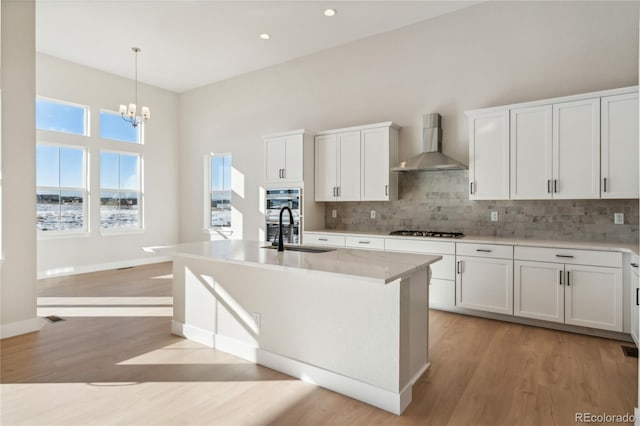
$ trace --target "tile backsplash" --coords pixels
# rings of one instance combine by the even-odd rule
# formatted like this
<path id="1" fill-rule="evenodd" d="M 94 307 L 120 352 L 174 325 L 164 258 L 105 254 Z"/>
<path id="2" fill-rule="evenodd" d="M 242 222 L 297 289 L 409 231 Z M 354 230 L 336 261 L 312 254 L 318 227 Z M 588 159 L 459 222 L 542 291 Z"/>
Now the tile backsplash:
<path id="1" fill-rule="evenodd" d="M 639 243 L 639 204 L 637 199 L 627 200 L 542 200 L 470 201 L 467 194 L 468 180 L 468 171 L 399 173 L 399 200 L 391 202 L 331 202 L 325 204 L 325 228 L 334 230 L 384 232 L 401 229 L 410 229 L 463 232 L 467 235 L 527 238 L 549 240 L 594 241 L 618 243 Z M 613 219 L 614 213 L 624 213 L 624 225 L 614 225 Z M 498 211 L 498 222 L 492 222 L 489 217 L 492 211 Z M 376 210 L 376 219 L 370 219 L 370 210 Z M 333 218 L 331 211 L 335 209 L 338 217 Z"/>

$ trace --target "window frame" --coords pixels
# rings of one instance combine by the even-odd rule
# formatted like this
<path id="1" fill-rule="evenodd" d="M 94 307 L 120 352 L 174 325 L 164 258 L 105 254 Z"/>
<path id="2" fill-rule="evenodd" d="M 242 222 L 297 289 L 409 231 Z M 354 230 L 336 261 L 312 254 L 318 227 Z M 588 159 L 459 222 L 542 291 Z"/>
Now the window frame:
<path id="1" fill-rule="evenodd" d="M 98 115 L 99 128 L 98 135 L 99 139 L 103 141 L 128 144 L 132 146 L 139 146 L 144 145 L 145 139 L 145 120 L 142 119 L 142 117 L 136 117 L 140 120 L 137 128 L 138 137 L 138 141 L 136 142 L 110 138 L 102 136 L 102 127 L 103 123 L 102 118 L 102 113 L 105 113 L 115 115 L 121 120 L 126 123 L 119 112 L 105 108 L 100 108 Z"/>
<path id="2" fill-rule="evenodd" d="M 44 230 L 38 229 L 36 220 L 36 228 L 38 239 L 72 238 L 82 236 L 88 236 L 90 232 L 90 222 L 89 213 L 90 209 L 89 160 L 90 155 L 88 147 L 78 145 L 53 142 L 40 140 L 36 144 L 36 150 L 38 145 L 52 147 L 59 149 L 63 148 L 80 150 L 83 155 L 82 163 L 83 169 L 82 171 L 84 188 L 55 186 L 38 186 L 36 180 L 36 199 L 40 191 L 74 191 L 81 192 L 83 196 L 82 210 L 83 214 L 83 225 L 81 229 L 51 230 Z M 58 182 L 60 182 L 60 166 L 58 166 Z M 58 150 L 58 160 L 60 163 L 60 154 Z M 36 162 L 36 175 L 37 173 L 37 160 Z M 36 215 L 37 211 L 37 199 L 36 201 Z"/>
<path id="3" fill-rule="evenodd" d="M 204 160 L 205 171 L 204 176 L 205 180 L 204 187 L 205 191 L 204 196 L 204 228 L 205 232 L 218 234 L 219 233 L 232 234 L 234 227 L 231 212 L 228 226 L 212 226 L 212 216 L 211 203 L 213 190 L 211 185 L 212 179 L 212 162 L 214 157 L 224 157 L 228 156 L 233 162 L 233 156 L 231 152 L 211 152 L 206 154 Z M 232 177 L 230 177 L 230 182 L 231 202 L 233 198 L 232 181 Z M 230 210 L 232 207 L 232 202 L 230 205 Z"/>
<path id="4" fill-rule="evenodd" d="M 80 137 L 90 137 L 91 133 L 90 122 L 91 122 L 90 115 L 90 106 L 74 102 L 62 100 L 45 96 L 36 95 L 36 99 L 35 103 L 36 109 L 36 121 L 35 126 L 37 131 L 57 133 L 57 134 L 72 135 Z M 67 105 L 80 108 L 84 110 L 84 133 L 76 133 L 72 132 L 55 130 L 47 129 L 41 129 L 37 127 L 37 101 L 41 99 L 49 102 Z"/>
<path id="5" fill-rule="evenodd" d="M 136 152 L 105 148 L 100 148 L 98 155 L 99 170 L 98 177 L 98 214 L 99 218 L 98 228 L 101 235 L 109 235 L 144 233 L 145 230 L 144 213 L 144 155 L 140 152 Z M 102 206 L 102 192 L 105 191 L 131 193 L 137 193 L 138 197 L 138 227 L 133 228 L 112 227 L 106 228 L 102 226 L 102 214 L 101 210 Z M 138 191 L 118 188 L 106 188 L 102 186 L 101 176 L 102 172 L 101 167 L 103 153 L 134 156 L 138 157 L 138 177 L 139 187 Z M 118 160 L 118 174 L 120 171 L 120 157 Z"/>

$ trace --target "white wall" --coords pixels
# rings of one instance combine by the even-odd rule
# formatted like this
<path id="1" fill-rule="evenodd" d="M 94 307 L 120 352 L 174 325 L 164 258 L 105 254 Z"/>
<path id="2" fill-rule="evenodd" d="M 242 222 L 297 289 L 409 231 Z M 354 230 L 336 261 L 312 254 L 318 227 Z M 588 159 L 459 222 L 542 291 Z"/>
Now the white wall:
<path id="1" fill-rule="evenodd" d="M 14 2 L 2 0 L 1 7 L 2 80 L 3 84 L 2 97 L 2 261 L 0 292 L 0 339 L 36 330 L 40 326 L 36 316 L 36 262 L 35 207 L 35 129 L 33 124 L 35 120 L 35 1 Z"/>
<path id="2" fill-rule="evenodd" d="M 234 166 L 244 177 L 244 197 L 234 196 L 233 204 L 242 216 L 242 227 L 237 234 L 249 239 L 256 239 L 263 220 L 259 213 L 259 187 L 264 181 L 264 156 L 261 135 L 301 128 L 321 130 L 392 120 L 401 126 L 399 156 L 404 159 L 420 151 L 421 118 L 423 113 L 438 112 L 443 116 L 444 152 L 465 163 L 468 159 L 468 138 L 464 110 L 633 85 L 638 83 L 638 2 L 488 2 L 428 21 L 331 49 L 279 65 L 180 94 L 180 234 L 183 241 L 202 240 L 203 209 L 193 206 L 203 206 L 202 156 L 209 151 L 232 152 Z"/>
<path id="3" fill-rule="evenodd" d="M 99 109 L 117 110 L 121 103 L 128 103 L 134 95 L 133 81 L 43 54 L 37 54 L 37 95 L 87 105 L 91 110 L 90 123 L 91 135 L 87 140 L 81 139 L 89 148 L 90 191 L 93 195 L 90 205 L 90 234 L 78 238 L 38 239 L 38 272 L 40 277 L 64 273 L 83 272 L 139 264 L 153 261 L 156 255 L 143 251 L 144 247 L 172 244 L 178 241 L 178 148 L 177 97 L 175 93 L 143 84 L 139 84 L 139 102 L 151 108 L 152 118 L 145 124 L 145 143 L 141 146 L 126 143 L 101 141 L 99 137 Z M 105 236 L 100 233 L 99 224 L 99 156 L 101 147 L 110 149 L 142 153 L 144 164 L 144 232 Z M 64 142 L 68 140 L 77 142 L 78 138 L 55 133 L 38 131 L 37 136 L 39 141 Z"/>

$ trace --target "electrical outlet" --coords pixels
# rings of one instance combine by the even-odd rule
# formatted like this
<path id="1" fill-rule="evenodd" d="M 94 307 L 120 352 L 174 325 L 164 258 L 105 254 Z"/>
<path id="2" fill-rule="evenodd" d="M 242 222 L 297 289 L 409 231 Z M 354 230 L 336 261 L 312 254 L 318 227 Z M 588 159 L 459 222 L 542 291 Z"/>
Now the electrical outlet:
<path id="1" fill-rule="evenodd" d="M 496 211 L 492 211 L 491 214 L 491 221 L 496 222 L 498 221 L 498 212 Z"/>
<path id="2" fill-rule="evenodd" d="M 370 218 L 372 219 L 376 219 L 376 212 L 375 210 L 371 210 L 370 213 Z"/>
<path id="3" fill-rule="evenodd" d="M 332 210 L 331 214 L 332 218 L 336 218 L 337 216 L 337 211 L 336 209 L 332 209 Z"/>
<path id="4" fill-rule="evenodd" d="M 256 312 L 252 313 L 253 320 L 257 329 L 259 330 L 261 327 L 261 315 L 258 313 L 254 313 Z"/>
<path id="5" fill-rule="evenodd" d="M 624 213 L 614 213 L 614 224 L 624 224 Z"/>

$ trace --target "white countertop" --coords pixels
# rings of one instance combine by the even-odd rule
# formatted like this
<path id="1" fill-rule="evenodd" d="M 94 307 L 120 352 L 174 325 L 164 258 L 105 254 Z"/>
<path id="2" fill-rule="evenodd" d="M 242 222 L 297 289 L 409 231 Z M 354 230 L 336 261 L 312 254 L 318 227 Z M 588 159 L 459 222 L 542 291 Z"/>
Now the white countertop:
<path id="1" fill-rule="evenodd" d="M 318 233 L 363 236 L 366 235 L 374 237 L 379 237 L 405 239 L 409 239 L 413 240 L 417 239 L 435 241 L 444 241 L 462 243 L 476 243 L 527 246 L 558 248 L 567 248 L 590 250 L 628 252 L 636 255 L 640 255 L 640 250 L 638 245 L 634 244 L 629 244 L 602 242 L 566 241 L 560 240 L 541 240 L 521 238 L 494 237 L 488 236 L 465 236 L 461 238 L 437 238 L 390 235 L 388 233 L 332 230 L 305 230 L 304 233 Z"/>
<path id="2" fill-rule="evenodd" d="M 310 253 L 290 251 L 279 252 L 274 249 L 262 248 L 269 243 L 255 241 L 237 240 L 221 240 L 217 241 L 196 242 L 177 245 L 161 251 L 174 256 L 201 259 L 208 259 L 232 263 L 256 265 L 260 267 L 280 269 L 293 269 L 366 278 L 386 284 L 408 275 L 441 259 L 441 256 L 339 248 L 325 253 Z"/>

